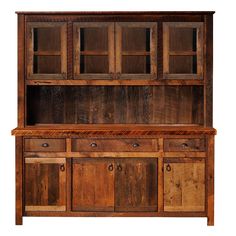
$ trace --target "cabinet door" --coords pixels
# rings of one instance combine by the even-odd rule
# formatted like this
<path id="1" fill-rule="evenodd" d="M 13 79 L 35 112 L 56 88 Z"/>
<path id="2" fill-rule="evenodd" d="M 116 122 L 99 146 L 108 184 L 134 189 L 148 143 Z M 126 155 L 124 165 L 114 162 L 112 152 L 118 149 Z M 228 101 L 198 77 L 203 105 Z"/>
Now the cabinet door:
<path id="1" fill-rule="evenodd" d="M 164 169 L 164 211 L 205 211 L 205 164 L 204 160 L 195 161 L 190 159 L 184 159 L 177 159 L 165 160 Z"/>
<path id="2" fill-rule="evenodd" d="M 163 74 L 164 78 L 177 79 L 203 79 L 203 23 L 199 22 L 167 22 L 163 24 L 163 60 L 164 58 L 163 67 Z"/>
<path id="3" fill-rule="evenodd" d="M 114 74 L 114 23 L 106 23 L 102 22 L 94 23 L 74 23 L 74 79 L 112 79 Z"/>
<path id="4" fill-rule="evenodd" d="M 157 159 L 132 159 L 120 159 L 116 161 L 115 192 L 115 211 L 157 211 Z"/>
<path id="5" fill-rule="evenodd" d="M 25 211 L 66 211 L 66 162 L 65 158 L 25 158 L 25 165 L 24 176 L 25 180 L 24 183 L 25 189 L 24 187 L 25 207 Z"/>
<path id="6" fill-rule="evenodd" d="M 130 23 L 126 22 L 120 22 L 116 24 L 115 30 L 116 40 L 116 68 L 117 78 L 124 79 L 156 79 L 157 75 L 157 23 L 149 22 L 135 22 Z"/>
<path id="7" fill-rule="evenodd" d="M 73 160 L 72 188 L 72 210 L 77 211 L 114 211 L 114 164 L 112 159 L 96 158 L 77 158 Z"/>
<path id="8" fill-rule="evenodd" d="M 27 23 L 26 47 L 27 49 L 27 79 L 66 79 L 67 75 L 67 44 L 66 23 L 46 23 Z"/>

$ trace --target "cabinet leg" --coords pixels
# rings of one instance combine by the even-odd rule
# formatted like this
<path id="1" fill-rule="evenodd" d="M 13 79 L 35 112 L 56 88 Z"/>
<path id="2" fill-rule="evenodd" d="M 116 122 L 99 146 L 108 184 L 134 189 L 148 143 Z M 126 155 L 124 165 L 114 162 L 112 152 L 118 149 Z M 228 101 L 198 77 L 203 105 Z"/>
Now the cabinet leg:
<path id="1" fill-rule="evenodd" d="M 16 225 L 22 225 L 23 206 L 23 191 L 22 193 L 23 185 L 23 149 L 23 138 L 21 137 L 16 137 L 16 167 L 15 165 L 16 171 L 16 176 L 15 174 L 16 182 L 16 217 L 15 221 Z"/>
<path id="2" fill-rule="evenodd" d="M 23 219 L 22 215 L 18 215 L 16 212 L 16 216 L 15 223 L 17 225 L 23 225 Z"/>
<path id="3" fill-rule="evenodd" d="M 210 226 L 214 226 L 214 215 L 212 216 L 208 216 L 207 219 L 207 225 Z"/>
<path id="4" fill-rule="evenodd" d="M 207 221 L 207 225 L 212 226 L 214 225 L 214 136 L 209 136 L 208 139 L 208 146 L 207 165 L 207 217 L 208 217 Z"/>

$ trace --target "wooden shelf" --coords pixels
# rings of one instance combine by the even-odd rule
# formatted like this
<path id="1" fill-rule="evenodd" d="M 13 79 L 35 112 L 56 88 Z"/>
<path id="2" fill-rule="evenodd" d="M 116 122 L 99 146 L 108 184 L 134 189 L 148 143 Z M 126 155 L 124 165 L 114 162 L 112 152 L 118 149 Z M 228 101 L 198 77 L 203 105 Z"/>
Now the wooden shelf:
<path id="1" fill-rule="evenodd" d="M 61 54 L 61 52 L 59 51 L 34 51 L 34 55 L 39 56 L 60 56 Z"/>
<path id="2" fill-rule="evenodd" d="M 33 86 L 42 85 L 53 85 L 74 86 L 83 86 L 87 85 L 116 86 L 124 85 L 131 86 L 151 85 L 155 86 L 168 85 L 190 85 L 188 86 L 195 85 L 204 85 L 204 80 L 200 79 L 170 79 L 150 80 L 137 80 L 133 79 L 125 80 L 127 79 L 121 80 L 104 79 L 98 80 L 92 80 L 94 79 L 86 80 L 63 80 L 65 79 L 58 80 L 54 79 L 56 80 L 27 80 L 25 84 Z"/>
<path id="3" fill-rule="evenodd" d="M 80 54 L 86 56 L 107 56 L 108 55 L 108 51 L 81 51 Z"/>
<path id="4" fill-rule="evenodd" d="M 197 52 L 195 51 L 170 51 L 169 54 L 171 56 L 193 56 L 197 55 Z"/>
<path id="5" fill-rule="evenodd" d="M 106 135 L 107 136 L 145 136 L 168 135 L 201 135 L 208 134 L 215 135 L 216 131 L 214 128 L 198 126 L 196 125 L 189 126 L 189 125 L 176 125 L 171 126 L 163 125 L 141 125 L 136 124 L 128 125 L 111 125 L 55 125 L 29 126 L 25 128 L 17 128 L 12 131 L 12 135 L 19 136 L 38 136 L 42 135 L 47 136 L 70 136 L 68 137 L 77 136 L 81 136 L 85 135 L 87 136 L 92 135 L 93 137 Z"/>

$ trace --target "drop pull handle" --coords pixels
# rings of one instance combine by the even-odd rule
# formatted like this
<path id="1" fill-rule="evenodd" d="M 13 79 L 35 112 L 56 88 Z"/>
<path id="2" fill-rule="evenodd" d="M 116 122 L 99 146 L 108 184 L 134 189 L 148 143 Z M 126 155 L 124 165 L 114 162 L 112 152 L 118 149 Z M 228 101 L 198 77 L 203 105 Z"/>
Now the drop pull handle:
<path id="1" fill-rule="evenodd" d="M 65 170 L 65 165 L 63 164 L 61 166 L 60 164 L 60 169 L 63 173 Z"/>
<path id="2" fill-rule="evenodd" d="M 188 144 L 186 143 L 182 143 L 182 148 L 187 148 L 188 146 Z"/>
<path id="3" fill-rule="evenodd" d="M 120 171 L 122 171 L 122 167 L 119 163 L 117 166 L 117 170 Z"/>
<path id="4" fill-rule="evenodd" d="M 133 145 L 131 145 L 135 148 L 139 147 L 141 145 L 138 143 L 133 143 Z"/>
<path id="5" fill-rule="evenodd" d="M 92 147 L 97 147 L 97 143 L 94 142 L 89 145 Z"/>
<path id="6" fill-rule="evenodd" d="M 113 169 L 113 164 L 109 164 L 108 169 L 109 171 L 113 171 L 114 167 Z"/>
<path id="7" fill-rule="evenodd" d="M 170 172 L 171 170 L 171 166 L 168 164 L 166 167 L 166 171 Z"/>
<path id="8" fill-rule="evenodd" d="M 48 143 L 47 143 L 43 143 L 41 146 L 45 148 L 50 146 L 49 145 Z"/>

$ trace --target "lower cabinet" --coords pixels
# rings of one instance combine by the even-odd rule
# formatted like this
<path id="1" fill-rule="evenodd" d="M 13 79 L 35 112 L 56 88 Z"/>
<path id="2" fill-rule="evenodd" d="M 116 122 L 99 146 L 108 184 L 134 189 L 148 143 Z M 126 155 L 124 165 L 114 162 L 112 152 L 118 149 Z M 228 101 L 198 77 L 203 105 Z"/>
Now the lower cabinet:
<path id="1" fill-rule="evenodd" d="M 137 159 L 133 158 L 122 158 L 118 159 L 100 158 L 74 158 L 72 166 L 72 211 L 120 211 L 124 212 L 129 211 L 157 211 L 157 159 L 141 158 Z"/>
<path id="2" fill-rule="evenodd" d="M 66 158 L 25 158 L 25 165 L 24 169 L 25 177 L 24 185 L 25 207 L 25 211 L 66 211 Z"/>
<path id="3" fill-rule="evenodd" d="M 173 159 L 165 160 L 164 167 L 164 211 L 176 212 L 201 211 L 205 210 L 205 160 L 194 160 L 186 158 L 180 158 L 178 159 Z"/>

